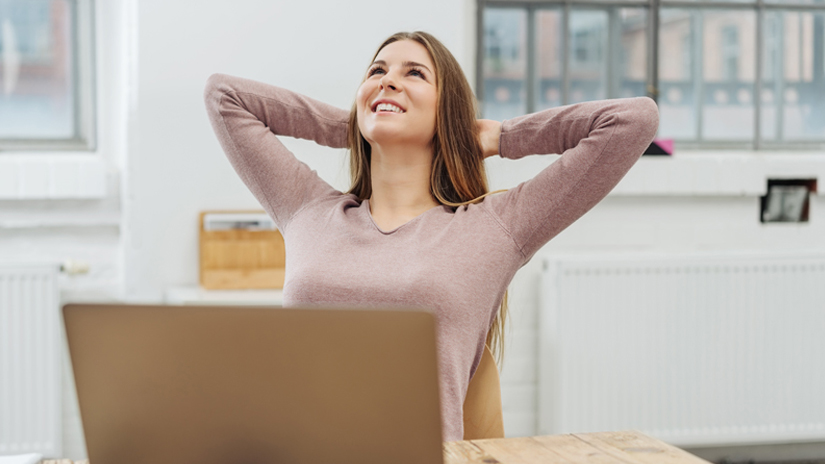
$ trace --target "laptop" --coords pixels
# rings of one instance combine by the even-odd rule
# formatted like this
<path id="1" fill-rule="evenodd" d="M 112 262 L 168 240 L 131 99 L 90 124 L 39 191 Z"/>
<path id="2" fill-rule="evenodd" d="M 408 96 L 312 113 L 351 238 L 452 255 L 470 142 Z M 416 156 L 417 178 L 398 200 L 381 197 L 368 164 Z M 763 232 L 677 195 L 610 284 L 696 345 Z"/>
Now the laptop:
<path id="1" fill-rule="evenodd" d="M 93 464 L 170 463 L 180 464 L 327 463 L 443 463 L 440 417 L 434 316 L 430 311 L 410 309 L 293 308 L 100 304 L 67 304 L 63 312 L 89 458 Z"/>

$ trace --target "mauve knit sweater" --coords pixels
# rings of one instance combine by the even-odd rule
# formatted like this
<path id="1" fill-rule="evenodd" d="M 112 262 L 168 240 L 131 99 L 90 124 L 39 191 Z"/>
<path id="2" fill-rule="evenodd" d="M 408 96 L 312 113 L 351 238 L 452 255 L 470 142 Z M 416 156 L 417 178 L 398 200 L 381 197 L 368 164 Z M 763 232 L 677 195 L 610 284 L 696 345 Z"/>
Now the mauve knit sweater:
<path id="1" fill-rule="evenodd" d="M 488 331 L 512 276 L 546 243 L 599 202 L 616 185 L 649 145 L 658 129 L 658 110 L 654 100 L 644 97 L 595 101 L 553 108 L 502 122 L 499 155 L 513 160 L 532 154 L 563 154 L 559 159 L 529 180 L 503 193 L 488 196 L 478 203 L 456 209 L 446 206 L 434 207 L 393 230 L 382 231 L 371 218 L 369 202 L 333 188 L 283 146 L 277 135 L 306 139 L 332 148 L 346 148 L 349 112 L 282 88 L 231 76 L 217 74 L 210 77 L 205 88 L 205 103 L 214 132 L 235 170 L 274 221 L 285 238 L 287 260 L 283 299 L 284 306 L 327 304 L 372 307 L 401 306 L 431 308 L 436 318 L 443 433 L 445 442 L 463 439 L 463 403 L 469 382 L 479 364 Z"/>

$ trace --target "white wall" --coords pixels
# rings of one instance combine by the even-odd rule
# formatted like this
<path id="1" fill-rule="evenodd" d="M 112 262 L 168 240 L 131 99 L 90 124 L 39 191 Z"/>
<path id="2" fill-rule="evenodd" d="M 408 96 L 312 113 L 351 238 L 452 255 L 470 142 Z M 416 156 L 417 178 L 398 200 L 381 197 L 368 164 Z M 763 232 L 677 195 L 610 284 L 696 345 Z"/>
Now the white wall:
<path id="1" fill-rule="evenodd" d="M 435 34 L 454 52 L 473 83 L 474 57 L 474 2 L 470 0 L 424 0 L 420 2 L 332 1 L 295 2 L 259 0 L 177 2 L 150 0 L 110 0 L 97 2 L 100 156 L 107 160 L 109 189 L 106 198 L 95 200 L 0 201 L 0 254 L 4 258 L 45 260 L 84 259 L 93 266 L 90 275 L 62 279 L 64 302 L 115 297 L 132 301 L 159 301 L 168 286 L 197 283 L 197 215 L 200 210 L 253 208 L 258 206 L 225 159 L 207 121 L 202 99 L 202 88 L 209 74 L 221 72 L 273 83 L 342 107 L 350 107 L 361 75 L 379 42 L 394 31 L 422 29 Z M 516 277 L 511 288 L 511 316 L 506 359 L 502 374 L 505 427 L 509 436 L 535 434 L 538 285 L 541 257 L 555 253 L 582 253 L 609 250 L 720 250 L 805 249 L 825 247 L 825 201 L 821 195 L 812 198 L 811 223 L 800 225 L 763 225 L 758 222 L 758 194 L 768 175 L 823 176 L 822 164 L 807 157 L 795 160 L 759 155 L 751 162 L 748 153 L 740 168 L 722 169 L 712 160 L 643 160 L 618 195 L 612 195 L 545 247 Z M 321 148 L 306 142 L 284 140 L 298 156 L 339 189 L 346 187 L 344 152 Z M 519 161 L 489 160 L 492 188 L 512 187 L 555 159 L 549 156 Z M 85 457 L 70 375 L 66 374 L 65 457 Z"/>

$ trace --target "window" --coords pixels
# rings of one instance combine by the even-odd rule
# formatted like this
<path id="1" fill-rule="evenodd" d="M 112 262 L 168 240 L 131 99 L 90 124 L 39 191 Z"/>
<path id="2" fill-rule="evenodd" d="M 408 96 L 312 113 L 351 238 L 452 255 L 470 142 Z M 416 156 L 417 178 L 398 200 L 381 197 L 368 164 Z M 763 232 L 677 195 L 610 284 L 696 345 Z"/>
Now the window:
<path id="1" fill-rule="evenodd" d="M 648 95 L 657 100 L 660 111 L 659 137 L 675 139 L 677 148 L 723 148 L 756 149 L 784 148 L 825 149 L 825 0 L 478 0 L 480 27 L 477 87 L 484 117 L 501 120 L 555 106 L 591 100 Z"/>
<path id="2" fill-rule="evenodd" d="M 0 0 L 0 150 L 94 150 L 92 34 L 92 8 L 90 0 Z"/>

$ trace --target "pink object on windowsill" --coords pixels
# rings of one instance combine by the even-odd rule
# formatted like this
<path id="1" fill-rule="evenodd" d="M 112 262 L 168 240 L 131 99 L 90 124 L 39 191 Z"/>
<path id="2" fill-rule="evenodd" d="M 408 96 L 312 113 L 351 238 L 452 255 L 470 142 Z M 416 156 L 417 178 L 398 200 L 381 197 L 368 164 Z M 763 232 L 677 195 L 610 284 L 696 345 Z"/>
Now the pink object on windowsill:
<path id="1" fill-rule="evenodd" d="M 650 146 L 645 150 L 644 155 L 672 155 L 674 147 L 674 139 L 654 139 Z"/>

